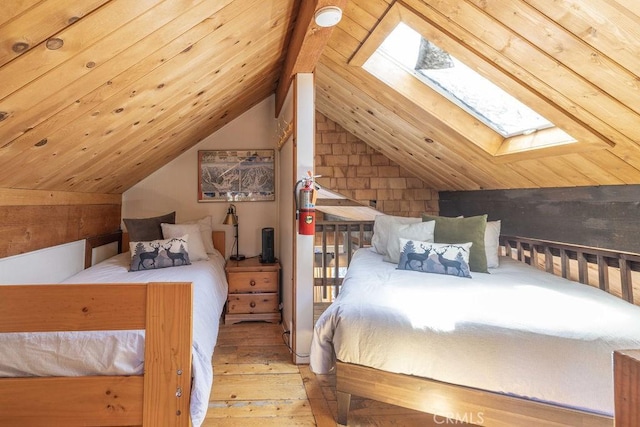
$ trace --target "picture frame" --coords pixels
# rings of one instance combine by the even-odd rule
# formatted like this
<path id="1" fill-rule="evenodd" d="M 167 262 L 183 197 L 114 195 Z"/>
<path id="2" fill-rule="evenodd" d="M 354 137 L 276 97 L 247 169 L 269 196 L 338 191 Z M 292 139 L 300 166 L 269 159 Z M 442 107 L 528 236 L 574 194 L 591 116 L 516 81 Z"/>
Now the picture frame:
<path id="1" fill-rule="evenodd" d="M 275 149 L 247 149 L 237 150 L 198 150 L 198 202 L 275 201 Z"/>

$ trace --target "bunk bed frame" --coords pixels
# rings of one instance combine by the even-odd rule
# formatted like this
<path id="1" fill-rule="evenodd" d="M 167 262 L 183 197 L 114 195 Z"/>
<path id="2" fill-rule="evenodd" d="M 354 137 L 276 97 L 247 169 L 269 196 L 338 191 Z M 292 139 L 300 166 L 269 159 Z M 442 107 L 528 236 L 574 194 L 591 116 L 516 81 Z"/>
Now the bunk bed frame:
<path id="1" fill-rule="evenodd" d="M 551 426 L 566 425 L 590 427 L 611 427 L 615 424 L 612 417 L 557 406 L 530 400 L 408 375 L 392 373 L 364 366 L 336 361 L 336 385 L 338 404 L 338 424 L 347 425 L 348 412 L 352 395 L 375 400 L 432 414 L 438 417 L 476 424 L 507 427 L 520 426 Z M 590 284 L 633 303 L 633 278 L 640 269 L 640 255 L 511 236 L 501 236 L 503 254 L 567 278 L 571 278 L 571 266 L 577 267 L 578 282 L 585 284 Z M 620 276 L 614 287 L 610 275 L 611 270 L 619 272 Z"/>
<path id="2" fill-rule="evenodd" d="M 165 426 L 186 427 L 190 425 L 191 353 L 192 341 L 193 283 L 158 283 L 39 285 L 0 285 L 0 333 L 25 332 L 126 330 L 145 329 L 144 375 L 137 376 L 31 377 L 23 378 L 0 378 L 0 425 L 97 426 Z M 89 261 L 91 247 L 121 240 L 122 233 L 117 233 L 87 240 Z M 224 232 L 214 231 L 214 245 L 224 256 Z"/>

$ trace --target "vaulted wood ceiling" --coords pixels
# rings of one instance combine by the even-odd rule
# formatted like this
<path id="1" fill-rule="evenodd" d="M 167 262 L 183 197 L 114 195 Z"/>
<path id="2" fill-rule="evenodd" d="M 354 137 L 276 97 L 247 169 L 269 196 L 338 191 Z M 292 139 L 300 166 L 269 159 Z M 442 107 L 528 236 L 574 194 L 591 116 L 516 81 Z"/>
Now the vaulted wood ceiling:
<path id="1" fill-rule="evenodd" d="M 52 190 L 119 194 L 276 91 L 300 4 L 293 0 L 5 0 L 0 19 L 0 188 Z M 599 141 L 570 151 L 530 152 L 509 158 L 494 157 L 475 143 L 472 129 L 478 126 L 434 95 L 418 100 L 403 96 L 359 66 L 349 63 L 394 5 L 393 0 L 348 0 L 341 23 L 335 28 L 316 69 L 317 110 L 439 190 L 473 190 L 483 188 L 519 188 L 640 183 L 640 4 L 635 0 L 512 0 L 504 3 L 481 0 L 405 0 L 402 4 L 450 42 L 455 41 L 493 81 L 543 111 L 546 117 L 575 135 Z"/>
<path id="2" fill-rule="evenodd" d="M 274 92 L 276 88 L 290 34 L 297 12 L 297 3 L 290 0 L 11 0 L 3 2 L 0 29 L 0 187 L 104 193 L 121 193 L 148 175 Z"/>

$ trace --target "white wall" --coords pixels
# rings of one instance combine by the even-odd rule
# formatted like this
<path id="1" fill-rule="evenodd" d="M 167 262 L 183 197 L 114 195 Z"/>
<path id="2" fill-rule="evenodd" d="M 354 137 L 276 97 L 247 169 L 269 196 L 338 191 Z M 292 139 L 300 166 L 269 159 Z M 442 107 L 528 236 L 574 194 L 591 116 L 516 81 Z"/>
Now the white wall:
<path id="1" fill-rule="evenodd" d="M 294 323 L 295 331 L 293 347 L 295 351 L 294 358 L 295 363 L 309 363 L 309 354 L 313 329 L 313 269 L 314 235 L 303 235 L 296 233 L 295 248 L 295 264 Z M 299 73 L 294 80 L 295 88 L 294 108 L 295 114 L 295 124 L 294 129 L 295 147 L 296 181 L 306 176 L 309 171 L 314 175 L 314 154 L 315 122 L 314 75 L 310 73 Z"/>
<path id="2" fill-rule="evenodd" d="M 301 364 L 309 362 L 309 353 L 313 328 L 313 252 L 314 236 L 300 235 L 295 217 L 294 187 L 298 180 L 307 176 L 307 171 L 314 172 L 315 111 L 314 104 L 314 75 L 309 73 L 296 74 L 278 119 L 282 130 L 294 120 L 293 134 L 284 144 L 280 152 L 281 168 L 279 173 L 280 187 L 282 191 L 279 207 L 279 233 L 282 241 L 281 250 L 282 256 L 281 260 L 283 281 L 283 320 L 285 329 L 291 331 L 290 344 L 294 352 L 293 357 L 294 362 Z"/>
<path id="3" fill-rule="evenodd" d="M 78 241 L 17 255 L 0 259 L 0 284 L 28 284 L 57 283 L 84 269 L 84 258 L 85 240 Z"/>
<path id="4" fill-rule="evenodd" d="M 212 215 L 214 230 L 226 230 L 227 256 L 231 253 L 234 233 L 233 227 L 221 225 L 230 203 L 226 202 L 199 202 L 197 197 L 198 185 L 197 150 L 224 149 L 275 149 L 276 125 L 274 96 L 271 96 L 243 114 L 134 186 L 123 194 L 122 218 L 140 218 L 161 215 L 175 210 L 177 223 L 200 218 L 207 215 Z M 240 253 L 248 257 L 261 254 L 261 231 L 263 227 L 277 227 L 277 205 L 280 191 L 276 187 L 276 201 L 264 202 L 234 202 L 239 220 Z M 278 172 L 278 153 L 276 149 L 276 175 Z M 278 256 L 278 242 L 276 238 L 276 256 Z"/>
<path id="5" fill-rule="evenodd" d="M 294 214 L 293 187 L 295 180 L 293 137 L 291 135 L 282 146 L 280 152 L 280 167 L 277 174 L 279 182 L 280 194 L 278 208 L 278 224 L 277 233 L 280 243 L 280 256 L 282 283 L 282 298 L 283 306 L 282 317 L 284 330 L 292 331 L 294 326 L 293 320 L 294 270 L 294 238 L 296 234 Z M 280 131 L 283 132 L 293 121 L 293 111 L 292 90 L 290 89 L 278 118 Z"/>

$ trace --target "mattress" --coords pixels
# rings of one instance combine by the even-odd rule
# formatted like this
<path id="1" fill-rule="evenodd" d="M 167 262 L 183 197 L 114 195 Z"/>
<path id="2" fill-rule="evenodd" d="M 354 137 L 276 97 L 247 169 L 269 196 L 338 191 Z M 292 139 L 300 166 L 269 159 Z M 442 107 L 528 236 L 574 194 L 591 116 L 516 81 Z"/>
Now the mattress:
<path id="1" fill-rule="evenodd" d="M 396 270 L 396 265 L 382 261 L 382 256 L 367 247 L 355 253 L 337 299 L 320 317 L 315 326 L 310 355 L 310 369 L 319 375 L 333 370 L 335 360 L 472 387 L 612 416 L 614 408 L 612 354 L 614 350 L 640 348 L 640 308 L 595 288 L 561 278 L 507 257 L 500 257 L 500 267 L 485 273 L 472 273 L 472 278 Z"/>
<path id="2" fill-rule="evenodd" d="M 0 377 L 116 375 L 138 375 L 144 372 L 144 331 L 96 332 L 26 333 L 0 334 Z M 128 272 L 130 257 L 128 252 L 108 259 L 67 279 L 62 283 L 106 283 L 193 282 L 194 296 L 192 369 L 193 375 L 190 409 L 193 426 L 200 426 L 206 414 L 213 380 L 212 357 L 218 334 L 219 321 L 227 295 L 227 284 L 224 269 L 225 259 L 218 253 L 209 255 L 209 260 L 195 261 L 191 265 L 135 272 Z"/>

